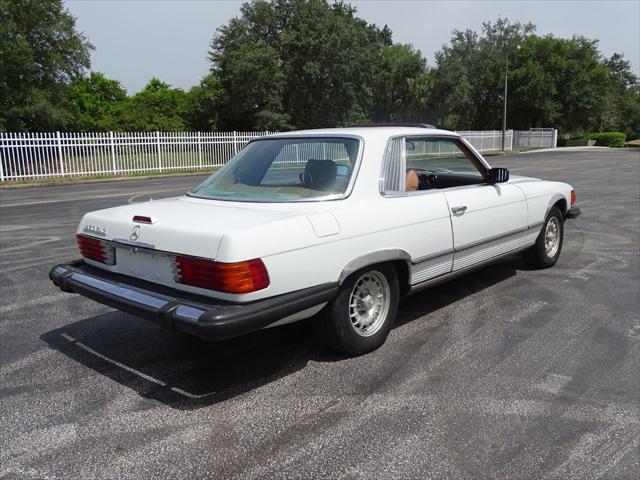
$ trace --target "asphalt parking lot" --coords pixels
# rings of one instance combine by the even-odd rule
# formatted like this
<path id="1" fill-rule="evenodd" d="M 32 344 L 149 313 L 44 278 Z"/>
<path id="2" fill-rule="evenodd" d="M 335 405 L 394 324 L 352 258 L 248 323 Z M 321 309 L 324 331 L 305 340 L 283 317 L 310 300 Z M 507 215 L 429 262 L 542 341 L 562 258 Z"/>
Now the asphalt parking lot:
<path id="1" fill-rule="evenodd" d="M 216 344 L 207 344 L 59 290 L 53 286 L 46 275 L 52 265 L 78 257 L 73 233 L 83 212 L 125 203 L 178 195 L 197 183 L 200 177 L 177 177 L 0 190 L 0 379 L 0 477 L 10 479 L 45 478 L 75 479 L 166 478 L 340 478 L 347 479 L 448 478 L 555 479 L 588 478 L 640 478 L 640 151 L 627 149 L 555 153 L 545 152 L 494 157 L 490 162 L 520 174 L 567 181 L 575 187 L 583 216 L 567 223 L 563 253 L 555 268 L 530 272 L 517 259 L 493 266 L 403 300 L 397 325 L 382 349 L 360 358 L 343 358 L 320 348 L 303 323 L 287 326 Z"/>

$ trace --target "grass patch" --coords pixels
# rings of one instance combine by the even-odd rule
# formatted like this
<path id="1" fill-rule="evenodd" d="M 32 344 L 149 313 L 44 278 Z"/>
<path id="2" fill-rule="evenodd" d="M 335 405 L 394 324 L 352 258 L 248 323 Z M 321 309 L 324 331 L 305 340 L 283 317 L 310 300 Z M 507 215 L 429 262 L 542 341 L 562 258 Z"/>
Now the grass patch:
<path id="1" fill-rule="evenodd" d="M 206 168 L 182 169 L 142 172 L 136 172 L 117 174 L 81 175 L 73 176 L 73 175 L 57 177 L 31 179 L 13 180 L 6 180 L 0 184 L 0 189 L 8 189 L 16 187 L 21 187 L 51 185 L 60 185 L 77 183 L 119 180 L 135 179 L 166 176 L 173 176 L 203 174 L 204 175 L 212 173 L 221 167 L 208 167 Z"/>

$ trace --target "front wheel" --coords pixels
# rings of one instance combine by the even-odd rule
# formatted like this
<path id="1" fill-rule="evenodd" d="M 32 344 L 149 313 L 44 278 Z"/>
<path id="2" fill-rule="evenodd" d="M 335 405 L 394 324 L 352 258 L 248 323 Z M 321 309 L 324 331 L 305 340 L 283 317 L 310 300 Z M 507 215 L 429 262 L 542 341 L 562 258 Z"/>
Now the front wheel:
<path id="1" fill-rule="evenodd" d="M 562 249 L 563 239 L 564 220 L 561 212 L 557 207 L 553 207 L 550 211 L 543 225 L 540 233 L 534 245 L 524 252 L 523 258 L 526 264 L 533 268 L 546 268 L 555 265 L 560 255 Z"/>
<path id="2" fill-rule="evenodd" d="M 395 320 L 399 299 L 399 283 L 395 267 L 386 264 L 366 268 L 353 274 L 344 281 L 335 297 L 314 320 L 314 328 L 319 338 L 325 345 L 348 355 L 359 355 L 372 351 L 384 343 Z"/>

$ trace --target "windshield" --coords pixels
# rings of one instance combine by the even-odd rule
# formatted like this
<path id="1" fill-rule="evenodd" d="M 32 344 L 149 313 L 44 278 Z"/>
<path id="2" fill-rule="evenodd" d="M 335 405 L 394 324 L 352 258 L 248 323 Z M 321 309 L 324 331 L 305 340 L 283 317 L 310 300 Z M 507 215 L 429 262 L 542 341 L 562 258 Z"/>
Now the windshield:
<path id="1" fill-rule="evenodd" d="M 262 139 L 251 142 L 225 165 L 192 191 L 190 195 L 216 199 L 246 201 L 268 201 L 283 202 L 339 196 L 345 193 L 355 166 L 359 144 L 358 140 L 351 138 L 340 138 L 309 137 L 305 138 L 280 138 Z"/>

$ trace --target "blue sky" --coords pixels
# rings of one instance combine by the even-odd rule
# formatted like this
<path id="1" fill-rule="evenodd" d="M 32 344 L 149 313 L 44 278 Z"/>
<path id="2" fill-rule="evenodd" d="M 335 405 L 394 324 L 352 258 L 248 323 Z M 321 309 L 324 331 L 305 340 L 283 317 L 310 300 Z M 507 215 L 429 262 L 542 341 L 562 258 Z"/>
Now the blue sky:
<path id="1" fill-rule="evenodd" d="M 226 0 L 194 1 L 145 0 L 66 0 L 65 5 L 77 19 L 77 27 L 87 35 L 96 48 L 92 55 L 92 68 L 120 81 L 130 94 L 140 90 L 152 76 L 186 89 L 198 83 L 208 70 L 207 50 L 210 40 L 218 27 L 237 15 L 242 2 Z M 624 53 L 636 73 L 640 73 L 640 0 L 565 1 L 561 0 L 513 1 L 487 1 L 369 0 L 351 2 L 358 10 L 358 15 L 369 22 L 382 26 L 386 24 L 393 30 L 395 42 L 411 43 L 423 53 L 430 65 L 434 65 L 433 54 L 449 41 L 452 29 L 480 29 L 483 21 L 494 21 L 499 15 L 514 21 L 535 23 L 539 33 L 567 37 L 578 35 L 600 39 L 600 51 L 607 56 L 615 52 Z"/>

